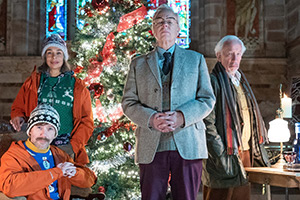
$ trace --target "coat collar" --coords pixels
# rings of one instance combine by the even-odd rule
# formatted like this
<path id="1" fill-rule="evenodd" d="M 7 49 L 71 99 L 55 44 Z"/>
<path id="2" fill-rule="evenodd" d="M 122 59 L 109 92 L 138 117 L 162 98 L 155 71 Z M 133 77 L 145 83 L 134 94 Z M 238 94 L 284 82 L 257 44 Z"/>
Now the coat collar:
<path id="1" fill-rule="evenodd" d="M 23 162 L 26 162 L 33 170 L 34 171 L 41 171 L 41 168 L 33 156 L 31 156 L 29 152 L 26 149 L 23 143 L 24 142 L 20 140 L 16 142 L 14 142 L 11 144 L 12 148 L 9 148 L 10 151 L 14 151 L 19 156 L 18 158 L 23 160 Z M 57 147 L 50 145 L 50 149 L 52 153 L 55 163 L 55 165 L 62 162 L 58 155 L 58 147 Z"/>
<path id="2" fill-rule="evenodd" d="M 176 81 L 177 76 L 180 75 L 180 71 L 181 71 L 183 63 L 185 62 L 185 50 L 181 48 L 177 45 L 175 45 L 174 57 L 174 61 L 172 75 L 172 83 L 175 79 Z M 159 69 L 158 66 L 158 57 L 156 51 L 158 50 L 155 48 L 154 50 L 147 55 L 147 60 L 146 58 L 147 63 L 160 87 L 162 87 L 162 86 Z"/>
<path id="3" fill-rule="evenodd" d="M 148 65 L 152 72 L 160 87 L 162 87 L 161 78 L 160 79 L 160 74 L 158 66 L 158 57 L 156 53 L 157 49 L 155 48 L 153 51 L 148 54 L 147 53 L 147 58 L 146 60 L 148 64 Z"/>

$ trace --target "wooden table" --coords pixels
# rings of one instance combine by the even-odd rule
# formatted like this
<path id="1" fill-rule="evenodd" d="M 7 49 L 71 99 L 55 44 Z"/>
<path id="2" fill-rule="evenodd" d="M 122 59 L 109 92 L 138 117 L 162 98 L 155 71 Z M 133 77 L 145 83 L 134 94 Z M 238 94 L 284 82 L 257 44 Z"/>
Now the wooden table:
<path id="1" fill-rule="evenodd" d="M 270 186 L 273 186 L 282 187 L 286 188 L 286 192 L 285 199 L 288 200 L 288 188 L 299 188 L 300 190 L 300 172 L 294 172 L 286 171 L 282 169 L 278 168 L 264 167 L 259 167 L 255 168 L 249 167 L 250 168 L 245 168 L 248 174 L 249 178 L 249 182 L 254 183 L 262 184 L 266 184 L 267 186 L 267 200 L 271 200 L 271 195 Z"/>

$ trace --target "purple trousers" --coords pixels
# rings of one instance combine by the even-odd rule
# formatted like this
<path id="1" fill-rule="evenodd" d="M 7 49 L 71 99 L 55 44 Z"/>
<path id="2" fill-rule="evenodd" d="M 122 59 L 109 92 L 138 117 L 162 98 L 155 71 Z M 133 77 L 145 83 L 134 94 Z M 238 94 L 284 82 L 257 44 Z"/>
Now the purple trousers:
<path id="1" fill-rule="evenodd" d="M 156 153 L 153 161 L 149 164 L 139 164 L 140 172 L 140 183 L 142 195 L 142 200 L 165 200 L 168 186 L 169 174 L 171 174 L 170 184 L 173 200 L 196 200 L 199 189 L 200 188 L 202 171 L 202 159 L 192 160 L 186 160 L 181 157 L 177 151 L 165 151 Z"/>

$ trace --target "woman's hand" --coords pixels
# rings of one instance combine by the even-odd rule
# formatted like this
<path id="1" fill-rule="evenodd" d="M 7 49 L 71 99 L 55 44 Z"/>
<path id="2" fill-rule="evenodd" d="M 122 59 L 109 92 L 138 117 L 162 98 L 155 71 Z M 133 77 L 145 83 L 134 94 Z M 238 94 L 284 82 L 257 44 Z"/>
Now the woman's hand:
<path id="1" fill-rule="evenodd" d="M 11 118 L 10 123 L 16 131 L 20 131 L 22 126 L 25 121 L 23 117 L 16 117 L 12 119 Z"/>

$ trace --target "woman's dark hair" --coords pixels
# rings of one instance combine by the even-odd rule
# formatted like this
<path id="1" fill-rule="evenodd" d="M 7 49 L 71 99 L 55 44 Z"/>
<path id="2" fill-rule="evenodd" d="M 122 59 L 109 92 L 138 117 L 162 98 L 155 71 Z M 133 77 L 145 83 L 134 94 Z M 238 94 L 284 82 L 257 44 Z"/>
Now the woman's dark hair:
<path id="1" fill-rule="evenodd" d="M 68 62 L 64 59 L 63 62 L 63 64 L 60 70 L 61 73 L 68 72 L 68 71 L 72 71 L 71 67 Z M 44 55 L 44 61 L 42 65 L 38 67 L 38 72 L 47 72 L 49 69 L 49 67 L 46 62 L 46 58 Z"/>

